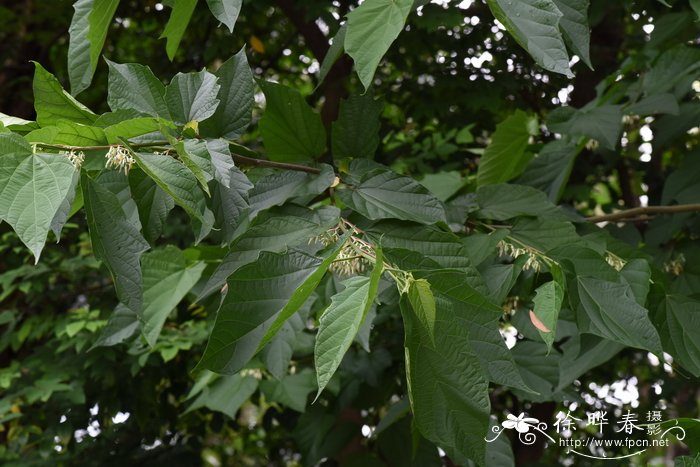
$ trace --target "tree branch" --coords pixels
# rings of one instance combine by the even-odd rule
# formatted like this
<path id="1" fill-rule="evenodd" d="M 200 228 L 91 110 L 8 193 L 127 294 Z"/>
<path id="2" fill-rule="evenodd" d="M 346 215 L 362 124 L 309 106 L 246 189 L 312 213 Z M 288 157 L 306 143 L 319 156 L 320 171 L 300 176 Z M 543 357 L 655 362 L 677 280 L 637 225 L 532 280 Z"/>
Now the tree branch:
<path id="1" fill-rule="evenodd" d="M 608 214 L 598 216 L 588 217 L 587 221 L 594 223 L 616 221 L 621 222 L 638 221 L 640 216 L 645 216 L 659 214 L 679 213 L 690 212 L 700 212 L 700 204 L 683 204 L 685 205 L 661 206 L 655 206 L 639 207 Z"/>
<path id="2" fill-rule="evenodd" d="M 322 171 L 317 168 L 301 165 L 277 162 L 253 158 L 236 154 L 231 154 L 234 161 L 242 164 L 260 167 L 266 167 L 305 172 L 307 173 L 318 174 Z"/>

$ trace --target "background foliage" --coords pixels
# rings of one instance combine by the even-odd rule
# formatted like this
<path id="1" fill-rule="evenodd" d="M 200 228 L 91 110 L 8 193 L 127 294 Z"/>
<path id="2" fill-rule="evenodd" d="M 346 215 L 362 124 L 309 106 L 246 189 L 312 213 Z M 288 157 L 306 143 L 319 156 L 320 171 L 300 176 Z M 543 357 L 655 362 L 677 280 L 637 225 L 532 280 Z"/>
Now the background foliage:
<path id="1" fill-rule="evenodd" d="M 472 465 L 552 464 L 572 459 L 564 448 L 508 439 L 484 443 L 490 424 L 522 411 L 551 424 L 557 411 L 664 412 L 666 419 L 698 417 L 700 364 L 700 231 L 699 78 L 698 5 L 695 1 L 526 0 L 451 1 L 368 0 L 364 2 L 179 0 L 161 3 L 108 0 L 39 3 L 29 0 L 0 8 L 0 86 L 0 303 L 0 330 L 0 457 L 5 465 L 108 465 L 126 460 L 137 465 Z M 672 449 L 648 451 L 634 463 L 692 462 L 700 447 L 696 430 Z"/>

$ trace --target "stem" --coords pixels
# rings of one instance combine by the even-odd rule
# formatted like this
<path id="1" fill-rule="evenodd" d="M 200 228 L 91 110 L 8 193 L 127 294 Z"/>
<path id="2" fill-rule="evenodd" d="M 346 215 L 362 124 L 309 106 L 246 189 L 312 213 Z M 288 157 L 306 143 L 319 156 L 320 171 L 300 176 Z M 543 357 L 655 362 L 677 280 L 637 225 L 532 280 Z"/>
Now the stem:
<path id="1" fill-rule="evenodd" d="M 243 164 L 261 167 L 266 167 L 305 172 L 313 174 L 318 174 L 322 171 L 317 168 L 294 164 L 277 162 L 254 158 L 232 153 L 232 157 L 234 161 Z"/>
<path id="2" fill-rule="evenodd" d="M 319 174 L 321 170 L 317 168 L 294 164 L 277 162 L 254 158 L 232 153 L 232 159 L 236 162 L 247 165 L 262 167 L 266 167 L 304 172 L 314 174 Z M 75 146 L 59 144 L 52 144 L 36 142 L 29 145 L 31 145 L 47 149 L 52 149 L 64 151 L 80 151 L 109 150 L 113 145 Z M 172 149 L 169 142 L 165 141 L 157 141 L 148 143 L 131 143 L 128 145 L 132 148 Z"/>
<path id="3" fill-rule="evenodd" d="M 694 212 L 700 211 L 700 204 L 683 204 L 685 205 L 661 206 L 653 206 L 639 207 L 599 216 L 595 216 L 587 218 L 587 221 L 594 223 L 614 221 L 623 222 L 629 222 L 635 220 L 641 216 L 648 215 L 673 213 Z"/>

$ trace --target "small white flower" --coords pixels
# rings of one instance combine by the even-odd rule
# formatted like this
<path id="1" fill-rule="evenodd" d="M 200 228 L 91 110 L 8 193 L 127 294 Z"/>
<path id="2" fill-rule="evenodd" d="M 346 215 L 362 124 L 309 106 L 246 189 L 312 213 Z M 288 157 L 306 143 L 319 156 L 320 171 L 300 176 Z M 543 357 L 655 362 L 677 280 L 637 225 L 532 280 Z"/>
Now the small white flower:
<path id="1" fill-rule="evenodd" d="M 126 175 L 135 162 L 135 161 L 127 149 L 121 146 L 115 145 L 116 146 L 111 146 L 105 156 L 107 158 L 106 167 L 110 168 L 114 168 L 118 170 L 123 170 Z"/>
<path id="2" fill-rule="evenodd" d="M 517 417 L 511 414 L 507 414 L 507 420 L 502 422 L 502 426 L 507 429 L 515 429 L 520 433 L 527 433 L 532 426 L 537 424 L 540 420 L 533 418 L 527 418 L 524 413 L 520 413 Z"/>

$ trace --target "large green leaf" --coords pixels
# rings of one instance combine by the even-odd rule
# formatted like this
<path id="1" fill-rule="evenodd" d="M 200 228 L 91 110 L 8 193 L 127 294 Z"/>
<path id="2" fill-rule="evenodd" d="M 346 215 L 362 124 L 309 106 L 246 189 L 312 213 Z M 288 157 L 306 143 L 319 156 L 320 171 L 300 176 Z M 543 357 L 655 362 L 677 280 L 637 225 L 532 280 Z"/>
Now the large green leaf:
<path id="1" fill-rule="evenodd" d="M 53 144 L 61 144 L 75 146 L 84 146 L 103 145 L 107 143 L 106 135 L 102 129 L 98 127 L 86 125 L 65 120 L 60 120 L 54 125 L 44 127 L 38 130 L 34 130 L 26 135 L 26 139 L 31 142 L 39 142 Z"/>
<path id="2" fill-rule="evenodd" d="M 412 308 L 419 322 L 425 327 L 425 331 L 433 343 L 435 343 L 435 322 L 437 318 L 437 313 L 435 300 L 428 281 L 424 279 L 418 279 L 410 282 L 408 293 L 408 298 Z"/>
<path id="3" fill-rule="evenodd" d="M 267 213 L 258 217 L 247 231 L 234 241 L 231 247 L 231 251 L 224 257 L 221 263 L 213 273 L 200 293 L 200 298 L 204 297 L 221 288 L 228 278 L 232 274 L 240 267 L 256 260 L 262 251 L 279 252 L 299 244 L 326 231 L 338 222 L 340 212 L 336 207 L 327 206 L 314 210 L 296 206 L 290 206 Z"/>
<path id="4" fill-rule="evenodd" d="M 573 143 L 568 139 L 560 139 L 547 143 L 529 163 L 515 183 L 531 186 L 545 192 L 550 200 L 556 203 L 561 196 L 572 171 L 574 162 L 583 147 Z"/>
<path id="5" fill-rule="evenodd" d="M 284 376 L 281 380 L 264 380 L 260 382 L 260 387 L 261 391 L 269 401 L 276 402 L 299 412 L 304 412 L 306 408 L 308 395 L 315 389 L 316 384 L 313 372 L 308 367 L 298 373 Z"/>
<path id="6" fill-rule="evenodd" d="M 532 312 L 543 326 L 536 326 L 541 337 L 547 345 L 548 351 L 551 351 L 556 334 L 557 324 L 559 314 L 563 300 L 564 292 L 561 286 L 555 281 L 549 281 L 536 289 L 536 295 L 534 299 L 534 308 Z"/>
<path id="7" fill-rule="evenodd" d="M 265 95 L 266 101 L 265 111 L 259 125 L 265 148 L 269 159 L 277 161 L 296 161 L 314 159 L 322 155 L 326 147 L 326 134 L 320 116 L 312 110 L 297 91 L 280 84 L 263 81 L 258 82 Z"/>
<path id="8" fill-rule="evenodd" d="M 182 163 L 171 157 L 146 153 L 133 153 L 133 156 L 141 169 L 153 179 L 160 188 L 168 194 L 188 213 L 195 223 L 196 241 L 200 240 L 208 234 L 214 223 L 213 213 L 207 208 L 205 195 L 198 185 L 197 179 Z"/>
<path id="9" fill-rule="evenodd" d="M 108 30 L 120 0 L 78 0 L 73 5 L 75 12 L 73 16 L 69 30 L 70 39 L 68 53 L 68 68 L 72 94 L 77 95 L 89 86 L 92 80 L 102 48 L 104 44 Z"/>
<path id="10" fill-rule="evenodd" d="M 106 60 L 109 67 L 108 94 L 108 105 L 113 112 L 121 109 L 132 110 L 155 117 L 171 118 L 165 100 L 165 86 L 152 72 L 147 66 L 131 63 L 119 64 Z"/>
<path id="11" fill-rule="evenodd" d="M 374 220 L 390 218 L 413 221 L 424 224 L 432 224 L 440 221 L 445 222 L 446 218 L 444 207 L 440 201 L 427 191 L 428 190 L 415 180 L 409 177 L 399 175 L 389 169 L 379 168 L 365 173 L 360 179 L 358 184 L 350 188 L 338 190 L 337 194 L 344 203 L 367 218 Z M 350 168 L 352 172 L 356 161 L 352 161 Z"/>
<path id="12" fill-rule="evenodd" d="M 345 38 L 347 30 L 347 23 L 344 23 L 338 30 L 333 38 L 330 46 L 326 54 L 323 58 L 319 71 L 317 87 L 321 85 L 337 60 L 343 55 Z"/>
<path id="13" fill-rule="evenodd" d="M 254 188 L 249 191 L 249 200 L 251 208 L 251 217 L 255 216 L 261 211 L 271 207 L 283 204 L 293 198 L 315 196 L 326 190 L 334 181 L 335 175 L 331 166 L 323 165 L 320 174 L 313 174 L 295 171 L 276 172 L 262 178 L 256 182 Z"/>
<path id="14" fill-rule="evenodd" d="M 674 357 L 681 366 L 697 377 L 700 376 L 700 301 L 677 295 L 668 295 L 655 313 L 654 320 L 658 327 L 665 350 Z"/>
<path id="15" fill-rule="evenodd" d="M 76 189 L 73 180 L 76 170 L 66 156 L 55 154 L 34 154 L 30 145 L 20 136 L 10 133 L 1 133 L 0 138 L 0 219 L 10 224 L 21 240 L 32 252 L 37 263 L 44 245 L 52 222 L 63 202 L 69 194 L 71 188 Z"/>
<path id="16" fill-rule="evenodd" d="M 163 249 L 155 250 L 144 255 L 141 261 L 143 277 L 143 327 L 142 331 L 147 342 L 150 346 L 154 346 L 156 342 L 167 317 L 173 309 L 185 296 L 199 279 L 205 266 L 204 262 L 197 262 L 188 265 L 183 253 L 174 246 L 168 246 Z"/>
<path id="17" fill-rule="evenodd" d="M 232 419 L 235 419 L 238 409 L 251 397 L 258 387 L 258 380 L 252 376 L 242 376 L 237 374 L 229 376 L 220 376 L 215 381 L 204 387 L 199 395 L 186 410 L 185 413 L 204 407 L 225 414 Z"/>
<path id="18" fill-rule="evenodd" d="M 412 223 L 399 221 L 380 221 L 365 230 L 377 241 L 381 241 L 382 245 L 387 248 L 408 250 L 419 253 L 432 260 L 440 267 L 468 270 L 473 270 L 472 264 L 465 247 L 460 238 L 453 233 L 444 231 L 432 226 L 419 226 Z"/>
<path id="19" fill-rule="evenodd" d="M 426 279 L 430 284 L 436 303 L 437 324 L 445 314 L 451 315 L 461 323 L 469 338 L 469 347 L 475 354 L 480 364 L 481 371 L 486 379 L 497 384 L 520 389 L 529 392 L 533 392 L 524 382 L 499 331 L 499 322 L 503 309 L 489 301 L 487 297 L 470 284 L 471 280 L 466 273 L 452 270 L 442 270 L 428 273 L 413 273 L 416 277 Z M 440 328 L 436 323 L 435 336 L 442 336 Z"/>
<path id="20" fill-rule="evenodd" d="M 258 261 L 239 268 L 228 280 L 228 292 L 221 305 L 203 357 L 196 367 L 200 369 L 205 368 L 224 374 L 233 374 L 240 370 L 255 354 L 271 326 L 280 317 L 295 313 L 314 289 L 306 286 L 297 294 L 297 290 L 305 285 L 320 280 L 317 271 L 325 266 L 326 270 L 332 260 L 318 258 L 298 251 L 291 251 L 283 254 L 261 252 Z"/>
<path id="21" fill-rule="evenodd" d="M 561 360 L 559 382 L 557 391 L 566 389 L 573 383 L 575 379 L 582 375 L 591 369 L 603 364 L 609 360 L 626 347 L 622 344 L 590 334 L 576 334 L 562 344 L 563 355 Z"/>
<path id="22" fill-rule="evenodd" d="M 300 309 L 317 287 L 330 266 L 344 247 L 351 234 L 348 232 L 341 237 L 336 243 L 324 256 L 323 260 L 318 267 L 297 289 L 284 307 L 270 322 L 266 324 L 266 331 L 262 338 L 258 348 L 259 352 L 274 336 L 288 319 Z M 376 284 L 375 286 L 375 295 L 376 293 Z"/>
<path id="23" fill-rule="evenodd" d="M 200 124 L 200 133 L 206 137 L 220 137 L 232 140 L 236 139 L 243 135 L 250 123 L 255 89 L 253 77 L 243 48 L 235 55 L 222 64 L 220 68 L 214 73 L 218 80 L 220 87 L 217 97 L 220 102 L 213 115 L 205 121 Z"/>
<path id="24" fill-rule="evenodd" d="M 112 346 L 123 342 L 138 332 L 140 326 L 139 315 L 121 303 L 119 303 L 113 312 L 109 317 L 108 321 L 90 350 L 102 346 Z"/>
<path id="25" fill-rule="evenodd" d="M 66 120 L 77 123 L 88 125 L 92 124 L 98 116 L 95 114 L 65 91 L 55 76 L 50 73 L 46 70 L 38 63 L 34 62 L 35 66 L 35 72 L 33 82 L 34 102 L 34 106 L 37 116 L 37 122 L 41 126 L 55 125 L 58 120 Z"/>
<path id="26" fill-rule="evenodd" d="M 577 55 L 591 68 L 593 68 L 590 58 L 590 36 L 591 34 L 588 19 L 589 0 L 552 0 L 558 9 L 562 12 L 563 16 L 560 21 L 560 28 L 566 42 L 570 49 Z"/>
<path id="27" fill-rule="evenodd" d="M 253 186 L 244 174 L 236 167 L 231 167 L 229 175 L 230 187 L 226 187 L 222 182 L 213 182 L 212 195 L 212 209 L 214 212 L 216 220 L 214 227 L 220 229 L 221 239 L 222 244 L 229 244 L 233 240 L 242 219 L 247 213 L 249 209 L 249 202 L 248 193 Z"/>
<path id="28" fill-rule="evenodd" d="M 485 444 L 483 440 L 488 430 L 490 405 L 488 394 L 488 383 L 482 373 L 479 360 L 471 348 L 468 329 L 450 309 L 438 309 L 439 318 L 435 323 L 435 334 L 442 337 L 434 342 L 408 302 L 408 298 L 404 295 L 401 300 L 401 308 L 405 329 L 406 376 L 414 420 L 417 428 L 424 437 L 438 445 L 451 456 L 455 454 L 474 459 L 477 463 L 484 464 Z"/>
<path id="29" fill-rule="evenodd" d="M 332 125 L 332 151 L 334 159 L 349 158 L 373 158 L 379 144 L 380 114 L 384 104 L 379 100 L 375 100 L 372 93 L 368 92 L 364 95 L 353 94 L 341 103 L 338 118 Z"/>
<path id="30" fill-rule="evenodd" d="M 121 302 L 132 311 L 140 315 L 142 310 L 142 274 L 139 261 L 142 253 L 150 247 L 135 225 L 129 221 L 116 195 L 84 174 L 81 178 L 81 184 L 92 246 L 95 256 L 105 264 L 110 272 L 114 281 L 117 295 Z"/>
<path id="31" fill-rule="evenodd" d="M 616 283 L 588 277 L 579 277 L 577 281 L 582 310 L 578 312 L 579 325 L 584 332 L 589 332 L 624 344 L 633 347 L 645 349 L 657 354 L 661 353 L 661 343 L 658 333 L 650 321 L 647 310 L 636 303 L 629 285 Z"/>
<path id="32" fill-rule="evenodd" d="M 178 141 L 173 138 L 170 141 L 177 153 L 181 162 L 190 170 L 197 180 L 205 193 L 210 194 L 208 182 L 214 178 L 214 167 L 205 141 L 201 140 L 188 139 L 183 141 Z"/>
<path id="33" fill-rule="evenodd" d="M 207 0 L 208 7 L 214 16 L 232 32 L 240 12 L 242 4 L 242 0 Z"/>
<path id="34" fill-rule="evenodd" d="M 547 350 L 538 342 L 526 340 L 520 340 L 513 349 L 514 358 L 523 378 L 527 385 L 537 391 L 537 394 L 517 392 L 520 398 L 537 402 L 541 402 L 550 401 L 555 398 L 554 394 L 559 382 L 561 354 L 556 349 L 552 351 Z"/>
<path id="35" fill-rule="evenodd" d="M 345 35 L 344 47 L 347 53 L 353 58 L 358 75 L 365 88 L 368 89 L 372 83 L 376 68 L 384 55 L 403 29 L 413 5 L 413 0 L 367 0 L 348 14 L 347 31 Z"/>
<path id="36" fill-rule="evenodd" d="M 538 132 L 537 121 L 536 117 L 530 116 L 519 110 L 498 125 L 491 137 L 491 142 L 486 149 L 480 162 L 477 177 L 478 186 L 508 181 L 521 174 L 532 155 L 526 152 L 529 138 Z"/>
<path id="37" fill-rule="evenodd" d="M 331 379 L 356 336 L 376 296 L 379 282 L 383 268 L 383 261 L 381 249 L 377 249 L 377 261 L 370 277 L 356 276 L 350 278 L 343 282 L 345 288 L 331 298 L 331 303 L 320 317 L 319 328 L 315 343 L 314 356 L 318 385 L 317 399 Z"/>
<path id="38" fill-rule="evenodd" d="M 159 38 L 166 38 L 166 51 L 168 58 L 172 61 L 178 48 L 182 38 L 196 6 L 198 0 L 172 0 L 169 4 L 172 8 L 171 14 L 164 30 Z"/>
<path id="39" fill-rule="evenodd" d="M 614 105 L 604 105 L 604 106 L 581 110 L 570 107 L 560 107 L 549 114 L 547 121 L 547 127 L 553 132 L 561 133 L 573 136 L 585 136 L 595 139 L 605 148 L 612 150 L 619 144 L 622 127 L 622 106 Z"/>
<path id="40" fill-rule="evenodd" d="M 232 183 L 242 183 L 247 185 L 251 182 L 246 182 L 247 177 L 239 171 L 232 171 L 234 165 L 227 141 L 222 139 L 206 140 L 206 147 L 212 167 L 213 173 L 213 178 L 227 188 L 241 188 L 230 184 L 235 173 L 237 178 Z"/>
<path id="41" fill-rule="evenodd" d="M 161 236 L 165 222 L 169 212 L 173 209 L 175 204 L 173 198 L 164 191 L 144 172 L 140 170 L 131 170 L 129 173 L 129 184 L 133 198 L 137 205 L 139 217 L 142 226 L 144 237 L 152 244 Z"/>
<path id="42" fill-rule="evenodd" d="M 201 72 L 177 73 L 166 88 L 165 99 L 171 118 L 174 122 L 182 124 L 194 121 L 199 122 L 213 115 L 219 103 L 217 96 L 220 88 L 216 76 L 203 69 Z"/>
<path id="43" fill-rule="evenodd" d="M 566 75 L 568 77 L 573 77 L 569 64 L 569 58 L 560 28 L 560 24 L 563 14 L 557 7 L 553 0 L 522 0 L 518 1 L 506 0 L 486 0 L 494 15 L 506 28 L 521 46 L 526 49 L 539 65 L 548 70 Z"/>
<path id="44" fill-rule="evenodd" d="M 508 184 L 483 185 L 477 189 L 477 200 L 480 209 L 476 212 L 477 217 L 502 221 L 521 216 L 544 217 L 551 219 L 564 220 L 569 218 L 556 208 L 543 192 L 527 186 Z"/>

